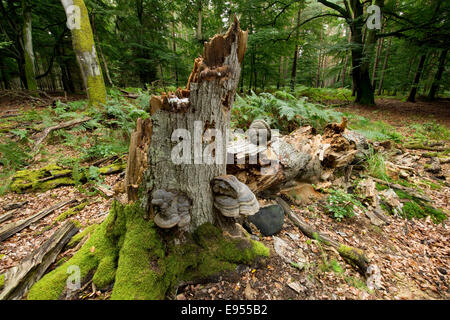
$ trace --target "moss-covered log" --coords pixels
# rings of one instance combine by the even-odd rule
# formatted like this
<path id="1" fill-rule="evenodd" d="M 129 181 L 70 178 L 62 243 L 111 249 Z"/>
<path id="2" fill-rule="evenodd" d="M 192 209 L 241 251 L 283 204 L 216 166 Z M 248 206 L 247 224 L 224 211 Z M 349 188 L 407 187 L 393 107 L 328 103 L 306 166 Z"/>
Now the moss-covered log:
<path id="1" fill-rule="evenodd" d="M 212 279 L 234 272 L 239 264 L 248 264 L 263 263 L 265 257 L 269 257 L 269 249 L 257 242 L 247 238 L 232 238 L 223 234 L 221 230 L 209 223 L 202 225 L 192 234 L 180 234 L 159 229 L 152 220 L 145 219 L 146 213 L 138 203 L 124 205 L 115 201 L 107 218 L 94 232 L 79 251 L 68 261 L 45 276 L 31 288 L 27 299 L 62 299 L 71 294 L 66 285 L 70 274 L 66 272 L 71 265 L 80 267 L 81 285 L 91 279 L 98 289 L 106 289 L 113 284 L 112 299 L 162 299 L 179 284 L 185 282 Z"/>
<path id="2" fill-rule="evenodd" d="M 75 180 L 74 169 L 66 169 L 54 164 L 50 164 L 40 169 L 32 170 L 20 170 L 13 176 L 11 185 L 10 186 L 10 190 L 17 193 L 23 193 L 29 191 L 46 191 L 61 186 L 74 185 L 78 182 L 86 182 L 88 175 L 88 168 L 82 168 L 76 174 L 77 176 Z M 99 168 L 99 174 L 104 175 L 112 174 L 120 172 L 125 169 L 125 163 L 115 163 L 110 165 Z"/>

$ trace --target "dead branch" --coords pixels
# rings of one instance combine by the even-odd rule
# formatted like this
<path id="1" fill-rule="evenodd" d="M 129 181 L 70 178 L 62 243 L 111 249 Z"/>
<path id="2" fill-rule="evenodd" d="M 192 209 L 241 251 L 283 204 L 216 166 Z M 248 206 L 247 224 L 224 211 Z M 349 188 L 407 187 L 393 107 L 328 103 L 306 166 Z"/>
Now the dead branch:
<path id="1" fill-rule="evenodd" d="M 88 121 L 92 119 L 91 117 L 87 117 L 87 118 L 71 120 L 57 125 L 46 128 L 42 133 L 41 137 L 36 141 L 34 146 L 32 150 L 33 153 L 37 151 L 40 145 L 46 138 L 50 133 L 51 132 L 55 130 L 69 128 L 74 126 Z"/>
<path id="2" fill-rule="evenodd" d="M 304 234 L 308 237 L 319 241 L 327 245 L 335 248 L 339 253 L 341 257 L 352 265 L 352 266 L 357 267 L 358 271 L 364 276 L 369 265 L 368 259 L 365 255 L 363 250 L 357 248 L 342 244 L 318 232 L 305 222 L 297 215 L 293 213 L 289 206 L 284 200 L 277 196 L 276 200 L 283 209 L 285 213 L 288 217 L 301 231 Z"/>

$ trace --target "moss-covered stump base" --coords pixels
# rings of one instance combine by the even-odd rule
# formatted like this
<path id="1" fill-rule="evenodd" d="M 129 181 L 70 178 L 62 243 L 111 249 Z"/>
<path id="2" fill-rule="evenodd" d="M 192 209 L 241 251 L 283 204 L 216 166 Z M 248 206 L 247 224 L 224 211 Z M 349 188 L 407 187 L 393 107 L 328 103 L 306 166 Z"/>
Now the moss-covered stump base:
<path id="1" fill-rule="evenodd" d="M 81 286 L 92 278 L 94 285 L 101 290 L 113 287 L 111 299 L 164 299 L 168 293 L 181 283 L 211 279 L 234 272 L 240 264 L 253 265 L 264 262 L 264 258 L 269 257 L 269 249 L 260 243 L 246 238 L 232 238 L 224 235 L 221 230 L 211 224 L 204 224 L 191 234 L 181 234 L 172 230 L 161 230 L 152 221 L 145 218 L 145 214 L 138 204 L 123 205 L 115 201 L 106 220 L 100 225 L 77 253 L 68 261 L 46 275 L 32 287 L 27 298 L 32 300 L 51 299 L 64 299 L 70 295 L 67 284 L 73 276 L 69 273 L 75 265 L 80 268 Z"/>

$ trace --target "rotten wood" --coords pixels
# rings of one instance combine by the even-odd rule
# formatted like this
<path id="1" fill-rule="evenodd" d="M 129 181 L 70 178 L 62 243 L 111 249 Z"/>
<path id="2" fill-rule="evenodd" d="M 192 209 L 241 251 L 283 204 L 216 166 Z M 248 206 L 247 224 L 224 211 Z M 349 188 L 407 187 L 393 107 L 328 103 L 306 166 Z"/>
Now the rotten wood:
<path id="1" fill-rule="evenodd" d="M 317 231 L 310 226 L 291 210 L 289 204 L 279 197 L 277 197 L 276 200 L 278 204 L 282 207 L 285 213 L 288 217 L 300 230 L 304 234 L 308 237 L 319 241 L 324 244 L 332 247 L 336 249 L 341 257 L 348 262 L 353 266 L 357 268 L 360 273 L 365 276 L 367 269 L 369 266 L 369 261 L 365 254 L 363 250 L 357 248 L 342 244 L 335 240 Z"/>
<path id="2" fill-rule="evenodd" d="M 15 209 L 21 208 L 25 205 L 28 204 L 29 201 L 26 200 L 26 201 L 14 203 L 6 204 L 8 205 L 3 206 L 3 208 L 5 211 L 9 211 Z"/>
<path id="3" fill-rule="evenodd" d="M 50 238 L 25 258 L 19 265 L 12 268 L 5 273 L 5 284 L 3 290 L 0 291 L 0 300 L 16 300 L 20 299 L 26 294 L 33 284 L 37 282 L 41 278 L 52 263 L 54 263 L 58 255 L 71 238 L 78 232 L 78 229 L 72 221 L 66 221 Z"/>
<path id="4" fill-rule="evenodd" d="M 13 210 L 8 212 L 2 215 L 0 215 L 0 224 L 1 224 L 11 219 L 15 214 L 18 210 L 19 209 L 15 209 Z"/>
<path id="5" fill-rule="evenodd" d="M 228 158 L 227 173 L 235 175 L 242 182 L 248 185 L 254 193 L 259 193 L 265 190 L 282 187 L 284 183 L 294 180 L 313 184 L 329 180 L 336 169 L 345 167 L 351 164 L 354 158 L 359 151 L 355 143 L 349 138 L 353 132 L 346 130 L 346 118 L 341 124 L 329 124 L 325 129 L 323 135 L 318 134 L 311 126 L 302 127 L 285 136 L 275 136 L 266 146 L 255 146 L 243 135 L 237 135 L 233 141 L 227 146 Z"/>
<path id="6" fill-rule="evenodd" d="M 72 200 L 62 201 L 55 205 L 41 211 L 35 214 L 28 218 L 11 223 L 6 225 L 0 229 L 0 242 L 6 239 L 27 227 L 43 218 L 57 210 L 69 204 L 78 203 L 78 200 L 74 199 L 70 199 Z"/>

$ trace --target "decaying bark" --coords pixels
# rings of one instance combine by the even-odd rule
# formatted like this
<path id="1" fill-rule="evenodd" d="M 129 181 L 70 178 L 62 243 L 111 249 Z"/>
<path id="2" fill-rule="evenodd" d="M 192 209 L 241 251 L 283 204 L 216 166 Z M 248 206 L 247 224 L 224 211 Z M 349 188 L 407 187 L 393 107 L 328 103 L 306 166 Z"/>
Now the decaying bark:
<path id="1" fill-rule="evenodd" d="M 193 230 L 206 222 L 217 223 L 217 217 L 213 208 L 213 196 L 210 184 L 212 178 L 226 174 L 226 150 L 227 132 L 230 122 L 230 113 L 239 79 L 247 41 L 247 32 L 241 31 L 237 18 L 225 35 L 217 35 L 204 45 L 203 55 L 195 60 L 193 69 L 185 89 L 178 88 L 174 93 L 170 92 L 151 97 L 151 119 L 138 120 L 137 128 L 131 139 L 125 186 L 129 200 L 134 201 L 139 198 L 147 209 L 151 218 L 154 218 L 154 209 L 151 204 L 152 193 L 157 190 L 164 190 L 187 197 L 191 203 L 190 215 L 192 219 L 188 230 Z M 181 138 L 177 133 L 176 129 L 185 129 L 189 136 Z M 214 148 L 213 158 L 207 157 L 205 147 Z M 172 154 L 178 158 L 174 160 Z"/>
<path id="2" fill-rule="evenodd" d="M 3 290 L 0 290 L 0 300 L 14 300 L 21 299 L 28 291 L 31 286 L 42 277 L 45 272 L 52 263 L 55 262 L 56 258 L 68 241 L 77 233 L 78 229 L 72 221 L 67 221 L 42 245 L 37 249 L 28 255 L 19 265 L 8 270 L 5 276 L 5 284 Z"/>
<path id="3" fill-rule="evenodd" d="M 266 149 L 260 146 L 256 146 L 242 138 L 232 142 L 228 148 L 228 158 L 234 158 L 233 163 L 227 166 L 227 172 L 236 176 L 241 182 L 248 185 L 253 192 L 258 193 L 268 189 L 279 188 L 285 183 L 295 179 L 300 182 L 315 183 L 329 180 L 336 169 L 344 167 L 350 164 L 362 147 L 365 139 L 356 133 L 346 129 L 346 121 L 345 117 L 341 124 L 330 124 L 324 129 L 324 133 L 320 135 L 311 126 L 301 127 L 288 135 L 275 137 Z"/>

